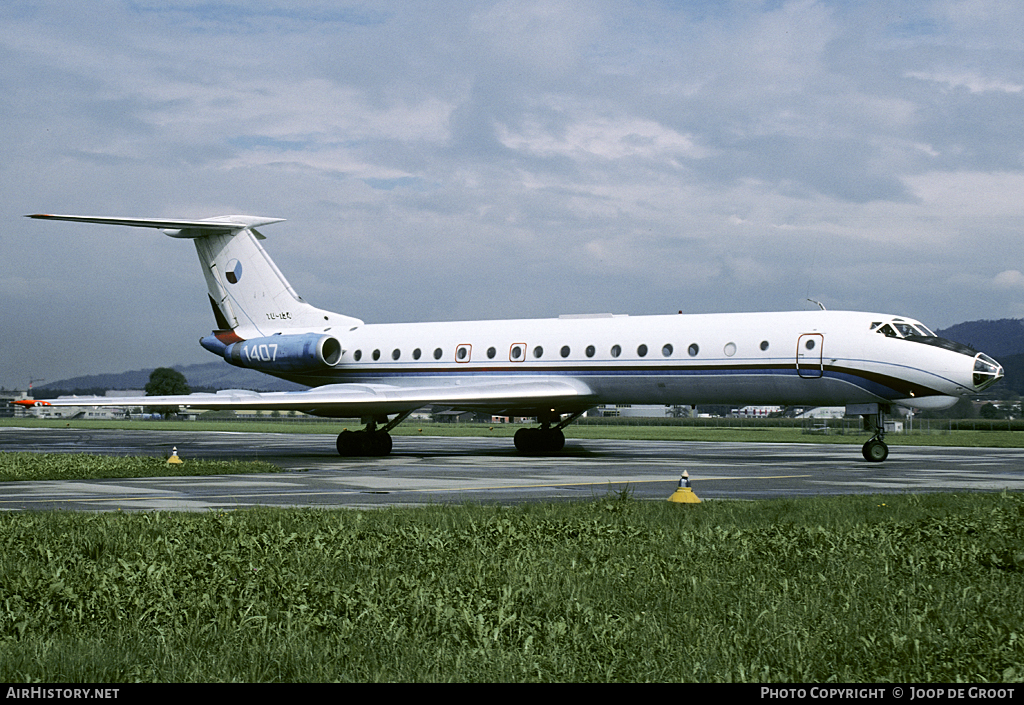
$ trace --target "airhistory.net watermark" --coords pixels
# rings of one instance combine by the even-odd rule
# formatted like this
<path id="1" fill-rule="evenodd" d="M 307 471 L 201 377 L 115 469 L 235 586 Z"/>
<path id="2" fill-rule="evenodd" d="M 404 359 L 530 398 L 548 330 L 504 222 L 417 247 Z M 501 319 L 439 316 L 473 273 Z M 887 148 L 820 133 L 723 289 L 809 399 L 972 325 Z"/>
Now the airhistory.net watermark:
<path id="1" fill-rule="evenodd" d="M 11 686 L 6 689 L 5 698 L 12 699 L 66 699 L 70 700 L 85 699 L 117 699 L 120 688 L 74 688 L 52 687 L 19 687 Z"/>

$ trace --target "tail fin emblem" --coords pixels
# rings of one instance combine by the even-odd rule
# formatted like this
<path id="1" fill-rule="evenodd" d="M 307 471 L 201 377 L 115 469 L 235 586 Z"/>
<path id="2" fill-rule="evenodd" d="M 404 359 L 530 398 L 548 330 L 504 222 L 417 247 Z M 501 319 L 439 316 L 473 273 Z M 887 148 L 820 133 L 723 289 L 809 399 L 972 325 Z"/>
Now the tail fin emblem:
<path id="1" fill-rule="evenodd" d="M 237 284 L 241 277 L 242 273 L 242 265 L 237 259 L 233 259 L 228 264 L 225 276 L 229 283 L 233 284 Z"/>

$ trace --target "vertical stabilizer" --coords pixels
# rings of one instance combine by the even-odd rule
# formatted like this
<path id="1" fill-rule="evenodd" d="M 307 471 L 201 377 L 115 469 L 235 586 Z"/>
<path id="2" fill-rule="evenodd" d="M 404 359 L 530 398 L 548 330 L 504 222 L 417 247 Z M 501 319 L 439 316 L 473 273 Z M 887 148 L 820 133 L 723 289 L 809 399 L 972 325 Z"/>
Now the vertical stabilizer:
<path id="1" fill-rule="evenodd" d="M 319 331 L 362 324 L 359 320 L 313 307 L 300 297 L 267 254 L 258 240 L 264 237 L 251 227 L 230 232 L 194 233 L 186 228 L 173 236 L 193 238 L 219 325 L 233 330 L 242 338 L 272 335 L 284 331 Z"/>

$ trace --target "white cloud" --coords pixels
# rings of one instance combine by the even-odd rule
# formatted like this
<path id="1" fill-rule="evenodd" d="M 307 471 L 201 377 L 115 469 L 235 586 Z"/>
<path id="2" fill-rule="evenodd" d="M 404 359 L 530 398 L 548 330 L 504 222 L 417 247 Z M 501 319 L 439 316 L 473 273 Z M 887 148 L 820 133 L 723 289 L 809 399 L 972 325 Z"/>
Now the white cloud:
<path id="1" fill-rule="evenodd" d="M 1024 172 L 980 172 L 968 170 L 954 171 L 933 171 L 907 176 L 905 181 L 931 214 L 960 219 L 1002 217 L 1015 218 L 1024 218 L 1024 204 L 1020 198 L 1024 190 Z"/>
<path id="2" fill-rule="evenodd" d="M 973 72 L 933 72 L 911 71 L 906 73 L 907 77 L 944 84 L 948 89 L 965 88 L 971 93 L 1000 92 L 1014 94 L 1019 93 L 1024 89 L 1024 85 L 1000 79 L 989 78 Z"/>
<path id="3" fill-rule="evenodd" d="M 506 126 L 499 127 L 499 140 L 507 147 L 546 156 L 559 155 L 578 158 L 594 157 L 611 160 L 632 157 L 676 164 L 679 157 L 700 158 L 709 153 L 695 144 L 692 135 L 681 134 L 649 120 L 625 118 L 616 119 L 594 118 L 583 122 L 574 122 L 555 132 L 532 120 L 521 131 L 514 132 Z"/>
<path id="4" fill-rule="evenodd" d="M 997 287 L 1005 289 L 1024 290 L 1024 273 L 1018 270 L 1005 270 L 995 276 L 994 282 Z"/>

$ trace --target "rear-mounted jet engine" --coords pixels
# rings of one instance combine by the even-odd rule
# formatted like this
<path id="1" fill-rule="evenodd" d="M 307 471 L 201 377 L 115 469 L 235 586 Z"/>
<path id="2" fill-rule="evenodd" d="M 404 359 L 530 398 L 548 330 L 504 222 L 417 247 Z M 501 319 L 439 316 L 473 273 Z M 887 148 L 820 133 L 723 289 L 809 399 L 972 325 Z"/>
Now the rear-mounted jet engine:
<path id="1" fill-rule="evenodd" d="M 235 342 L 225 346 L 216 344 L 212 335 L 200 341 L 207 349 L 218 348 L 215 352 L 222 354 L 225 360 L 235 366 L 269 372 L 310 372 L 336 366 L 341 359 L 343 350 L 340 341 L 329 335 L 310 333 L 289 335 L 283 334 Z"/>

